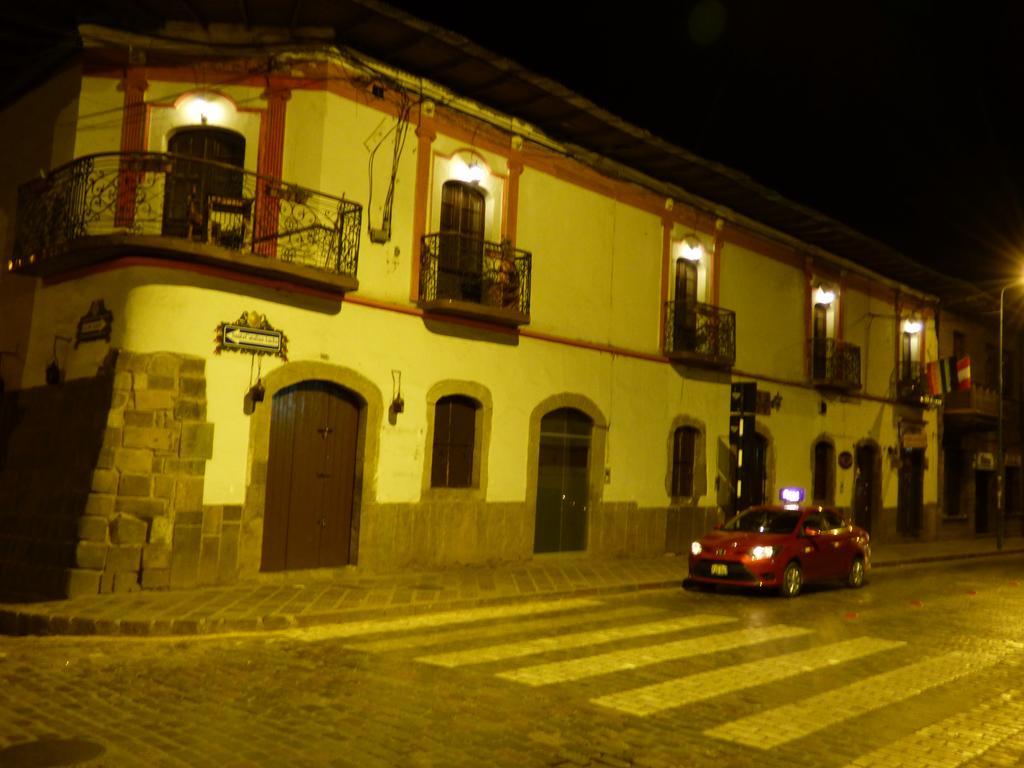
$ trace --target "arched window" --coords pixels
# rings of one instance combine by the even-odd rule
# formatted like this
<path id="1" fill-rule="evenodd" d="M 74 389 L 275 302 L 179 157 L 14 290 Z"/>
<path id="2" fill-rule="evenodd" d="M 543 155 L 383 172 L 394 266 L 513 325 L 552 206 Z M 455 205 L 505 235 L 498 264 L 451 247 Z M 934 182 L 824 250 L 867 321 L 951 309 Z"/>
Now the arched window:
<path id="1" fill-rule="evenodd" d="M 694 483 L 696 448 L 699 431 L 693 427 L 683 426 L 675 430 L 673 440 L 671 493 L 672 497 L 689 497 L 694 495 Z"/>
<path id="2" fill-rule="evenodd" d="M 473 483 L 474 454 L 476 431 L 476 420 L 479 404 L 471 398 L 459 395 L 442 397 L 436 402 L 435 411 L 431 474 L 431 486 L 435 488 L 470 488 Z"/>

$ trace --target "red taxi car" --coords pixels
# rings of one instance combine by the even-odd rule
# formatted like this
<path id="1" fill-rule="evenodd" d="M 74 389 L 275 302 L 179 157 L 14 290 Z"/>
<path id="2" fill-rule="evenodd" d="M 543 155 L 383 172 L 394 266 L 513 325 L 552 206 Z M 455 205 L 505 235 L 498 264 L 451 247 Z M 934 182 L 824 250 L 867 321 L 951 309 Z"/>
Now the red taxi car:
<path id="1" fill-rule="evenodd" d="M 869 534 L 863 529 L 848 523 L 834 509 L 798 504 L 753 506 L 692 543 L 689 561 L 689 577 L 683 586 L 729 585 L 776 589 L 785 597 L 796 597 L 806 582 L 841 581 L 854 588 L 860 588 L 870 567 Z"/>

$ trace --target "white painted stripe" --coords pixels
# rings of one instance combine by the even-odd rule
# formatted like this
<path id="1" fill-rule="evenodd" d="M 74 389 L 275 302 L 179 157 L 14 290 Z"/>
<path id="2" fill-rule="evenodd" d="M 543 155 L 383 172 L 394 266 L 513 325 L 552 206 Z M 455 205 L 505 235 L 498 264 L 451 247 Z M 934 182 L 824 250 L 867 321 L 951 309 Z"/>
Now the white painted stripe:
<path id="1" fill-rule="evenodd" d="M 888 672 L 879 674 L 804 700 L 733 721 L 705 731 L 706 735 L 761 749 L 769 749 L 806 736 L 841 722 L 910 698 L 930 689 L 994 665 L 1000 660 L 999 656 L 952 652 Z"/>
<path id="2" fill-rule="evenodd" d="M 418 614 L 391 619 L 378 619 L 349 622 L 341 624 L 290 630 L 280 633 L 284 636 L 310 642 L 346 637 L 404 631 L 528 615 L 552 613 L 581 608 L 592 608 L 603 604 L 599 601 L 581 598 L 557 601 L 542 601 L 432 613 Z"/>
<path id="3" fill-rule="evenodd" d="M 1019 699 L 1020 691 L 1014 690 L 970 710 L 956 714 L 858 758 L 844 768 L 883 768 L 903 764 L 926 765 L 930 768 L 957 768 L 978 757 L 994 747 L 1002 747 L 1001 752 L 1005 753 L 1004 742 L 1024 732 L 1024 703 Z M 1014 753 L 1019 754 L 1019 750 L 1011 746 Z M 1007 764 L 997 760 L 994 765 Z"/>
<path id="4" fill-rule="evenodd" d="M 535 632 L 547 632 L 566 627 L 573 627 L 583 624 L 600 624 L 642 617 L 650 618 L 654 614 L 664 614 L 664 609 L 640 606 L 582 614 L 576 613 L 569 615 L 502 623 L 480 627 L 456 628 L 409 636 L 391 637 L 375 640 L 346 643 L 345 648 L 376 653 L 418 648 Z"/>
<path id="5" fill-rule="evenodd" d="M 502 673 L 499 677 L 534 686 L 538 686 L 574 680 L 647 666 L 667 661 L 722 651 L 769 641 L 801 636 L 811 633 L 807 629 L 780 625 L 772 627 L 748 629 L 677 641 L 669 643 L 601 654 L 583 658 L 526 667 Z"/>
<path id="6" fill-rule="evenodd" d="M 630 714 L 644 716 L 668 709 L 679 707 L 740 690 L 747 689 L 906 645 L 901 641 L 891 641 L 868 637 L 863 637 L 742 664 L 733 665 L 665 682 L 595 698 L 591 702 Z"/>
<path id="7" fill-rule="evenodd" d="M 420 657 L 417 661 L 445 667 L 453 667 L 490 662 L 564 649 L 584 647 L 626 639 L 630 639 L 712 626 L 737 621 L 732 617 L 697 614 L 668 620 L 561 635 L 557 635 L 523 641 Z"/>

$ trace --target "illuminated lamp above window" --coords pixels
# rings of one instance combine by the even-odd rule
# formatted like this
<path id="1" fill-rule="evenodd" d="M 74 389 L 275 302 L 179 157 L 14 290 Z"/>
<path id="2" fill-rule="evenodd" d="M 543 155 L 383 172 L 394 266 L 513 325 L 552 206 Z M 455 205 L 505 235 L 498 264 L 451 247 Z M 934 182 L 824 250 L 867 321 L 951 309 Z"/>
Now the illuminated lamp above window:
<path id="1" fill-rule="evenodd" d="M 908 319 L 904 321 L 903 328 L 905 333 L 912 334 L 920 333 L 923 328 L 923 325 L 921 321 L 913 319 Z"/>
<path id="2" fill-rule="evenodd" d="M 457 157 L 452 160 L 451 167 L 452 178 L 456 180 L 468 183 L 479 184 L 488 176 L 488 170 L 482 163 L 475 159 L 470 159 L 468 162 L 461 158 Z"/>
<path id="3" fill-rule="evenodd" d="M 704 246 L 700 239 L 694 234 L 690 234 L 683 237 L 680 249 L 680 254 L 683 259 L 694 262 L 700 261 L 703 257 L 705 251 Z"/>
<path id="4" fill-rule="evenodd" d="M 181 109 L 189 123 L 202 125 L 211 124 L 222 124 L 225 114 L 225 109 L 222 99 L 206 94 L 190 96 L 181 104 Z"/>
<path id="5" fill-rule="evenodd" d="M 815 304 L 824 305 L 831 305 L 834 301 L 836 297 L 835 292 L 820 285 L 816 289 L 814 297 Z"/>

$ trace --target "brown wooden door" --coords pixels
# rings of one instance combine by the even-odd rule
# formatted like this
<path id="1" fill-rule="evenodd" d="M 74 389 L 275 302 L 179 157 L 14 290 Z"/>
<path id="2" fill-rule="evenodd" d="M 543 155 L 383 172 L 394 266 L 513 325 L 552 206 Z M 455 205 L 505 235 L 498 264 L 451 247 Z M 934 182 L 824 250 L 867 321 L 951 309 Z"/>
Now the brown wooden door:
<path id="1" fill-rule="evenodd" d="M 697 351 L 696 337 L 697 321 L 696 307 L 697 301 L 697 267 L 695 263 L 679 257 L 676 261 L 674 303 L 674 343 L 673 348 L 677 351 Z"/>
<path id="2" fill-rule="evenodd" d="M 203 241 L 206 236 L 206 214 L 208 196 L 215 195 L 237 198 L 242 196 L 243 174 L 221 166 L 178 159 L 173 162 L 173 172 L 167 175 L 165 192 L 163 234 L 181 237 L 191 236 Z M 245 138 L 231 131 L 218 128 L 187 128 L 175 133 L 168 142 L 168 153 L 240 167 L 244 166 Z"/>
<path id="3" fill-rule="evenodd" d="M 870 533 L 874 500 L 877 496 L 876 479 L 876 467 L 878 456 L 877 449 L 872 445 L 867 444 L 856 447 L 856 463 L 854 487 L 853 511 L 854 523 Z"/>
<path id="4" fill-rule="evenodd" d="M 336 566 L 349 563 L 359 414 L 360 405 L 353 395 L 327 382 L 309 380 L 284 389 L 273 397 L 263 542 L 262 569 L 266 571 Z"/>
<path id="5" fill-rule="evenodd" d="M 440 218 L 440 234 L 438 260 L 438 276 L 437 297 L 476 302 L 481 300 L 483 258 L 485 198 L 479 187 L 459 181 L 448 181 L 443 184 Z"/>
<path id="6" fill-rule="evenodd" d="M 827 318 L 828 306 L 823 304 L 815 304 L 813 311 L 812 344 L 812 379 L 825 379 L 829 377 L 827 326 Z"/>

